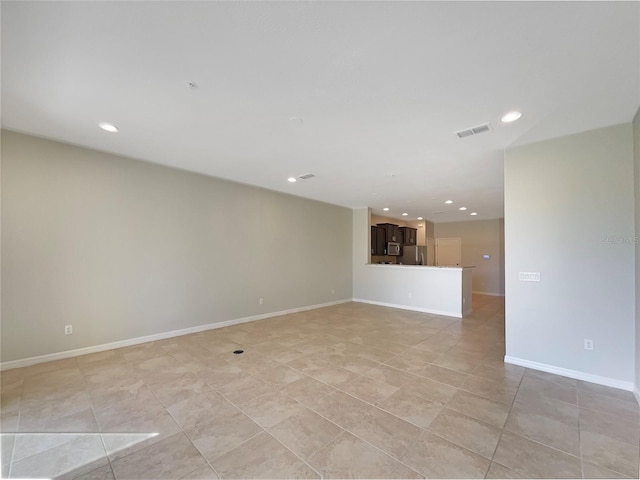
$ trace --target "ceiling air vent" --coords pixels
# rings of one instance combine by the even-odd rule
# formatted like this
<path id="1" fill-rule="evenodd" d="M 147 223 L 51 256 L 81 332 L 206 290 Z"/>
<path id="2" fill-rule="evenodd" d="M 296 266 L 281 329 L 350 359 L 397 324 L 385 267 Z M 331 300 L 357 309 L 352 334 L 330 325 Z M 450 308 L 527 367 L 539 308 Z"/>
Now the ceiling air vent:
<path id="1" fill-rule="evenodd" d="M 308 174 L 307 174 L 299 176 L 300 179 L 305 180 L 312 178 L 316 177 L 315 176 L 315 175 L 310 173 Z"/>
<path id="2" fill-rule="evenodd" d="M 482 125 L 476 126 L 471 128 L 456 132 L 456 135 L 460 138 L 464 138 L 470 136 L 479 134 L 490 130 L 489 124 L 484 124 Z"/>

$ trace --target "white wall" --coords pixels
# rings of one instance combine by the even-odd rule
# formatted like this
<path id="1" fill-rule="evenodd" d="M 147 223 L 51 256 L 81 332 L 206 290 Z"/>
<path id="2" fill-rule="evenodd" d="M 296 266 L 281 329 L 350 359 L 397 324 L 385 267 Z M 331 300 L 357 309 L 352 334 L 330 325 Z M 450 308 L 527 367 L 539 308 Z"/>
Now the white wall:
<path id="1" fill-rule="evenodd" d="M 24 135 L 2 131 L 2 362 L 69 350 L 175 330 L 352 298 L 352 210 L 301 198 Z M 73 323 L 74 335 L 64 336 L 62 326 Z"/>
<path id="2" fill-rule="evenodd" d="M 634 378 L 634 309 L 634 201 L 632 131 L 631 124 L 623 124 L 509 149 L 505 156 L 506 359 L 543 368 L 551 367 L 562 373 L 630 389 Z M 541 283 L 518 281 L 518 272 L 541 272 Z M 588 351 L 583 348 L 583 339 L 593 339 L 594 351 Z"/>
<path id="3" fill-rule="evenodd" d="M 635 343 L 635 392 L 637 400 L 640 404 L 640 290 L 640 206 L 640 108 L 634 117 L 633 124 L 634 164 L 634 181 L 635 203 L 635 302 L 635 332 L 636 336 Z"/>
<path id="4" fill-rule="evenodd" d="M 473 272 L 473 292 L 497 295 L 504 295 L 504 219 L 487 219 L 458 222 L 442 223 L 435 224 L 434 228 L 436 238 L 461 238 L 462 265 L 475 265 L 476 267 Z M 487 260 L 482 259 L 484 254 L 489 254 L 491 258 Z"/>

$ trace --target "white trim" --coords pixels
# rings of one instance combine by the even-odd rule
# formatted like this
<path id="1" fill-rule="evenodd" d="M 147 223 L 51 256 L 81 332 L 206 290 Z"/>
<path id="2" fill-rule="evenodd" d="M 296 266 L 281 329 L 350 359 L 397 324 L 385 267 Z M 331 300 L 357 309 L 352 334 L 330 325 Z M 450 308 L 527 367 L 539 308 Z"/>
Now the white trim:
<path id="1" fill-rule="evenodd" d="M 355 302 L 363 303 L 381 306 L 415 311 L 439 315 L 449 316 L 458 318 L 462 318 L 462 314 L 460 313 L 430 309 L 420 307 L 403 305 L 369 300 L 353 298 L 352 301 Z"/>
<path id="2" fill-rule="evenodd" d="M 504 362 L 511 364 L 546 372 L 602 385 L 620 389 L 633 392 L 634 388 L 633 383 L 586 373 L 531 361 L 505 355 Z M 637 393 L 635 398 L 638 398 Z"/>
<path id="3" fill-rule="evenodd" d="M 165 332 L 87 347 L 37 356 L 0 363 L 0 371 L 28 366 L 45 362 L 53 361 L 130 346 L 169 338 L 191 334 L 264 319 L 277 316 L 295 313 L 351 302 L 353 299 L 347 299 L 291 309 L 235 319 Z"/>
<path id="4" fill-rule="evenodd" d="M 483 295 L 499 297 L 503 297 L 506 295 L 503 293 L 498 293 L 479 291 L 472 291 L 472 294 L 476 294 Z"/>

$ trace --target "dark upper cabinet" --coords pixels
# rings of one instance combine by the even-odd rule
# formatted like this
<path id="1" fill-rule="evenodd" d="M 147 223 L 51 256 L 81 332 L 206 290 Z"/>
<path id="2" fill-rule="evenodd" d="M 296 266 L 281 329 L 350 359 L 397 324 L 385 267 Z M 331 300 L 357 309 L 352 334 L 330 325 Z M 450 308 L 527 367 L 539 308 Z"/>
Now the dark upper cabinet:
<path id="1" fill-rule="evenodd" d="M 400 232 L 402 237 L 402 245 L 410 246 L 411 245 L 417 245 L 417 229 L 410 227 L 399 227 Z"/>
<path id="2" fill-rule="evenodd" d="M 381 223 L 377 224 L 378 228 L 384 229 L 386 236 L 386 242 L 396 242 L 400 243 L 402 239 L 401 238 L 400 229 L 398 225 L 387 223 Z"/>
<path id="3" fill-rule="evenodd" d="M 386 230 L 382 228 L 375 226 L 371 226 L 371 254 L 381 256 L 386 254 Z"/>

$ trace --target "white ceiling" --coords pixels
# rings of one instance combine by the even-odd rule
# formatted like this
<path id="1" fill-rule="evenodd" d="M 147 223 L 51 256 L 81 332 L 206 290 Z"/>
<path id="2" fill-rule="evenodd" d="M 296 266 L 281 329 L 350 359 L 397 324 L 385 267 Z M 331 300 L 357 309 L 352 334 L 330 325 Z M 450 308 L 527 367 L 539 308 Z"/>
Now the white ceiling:
<path id="1" fill-rule="evenodd" d="M 411 220 L 420 215 L 435 222 L 502 217 L 503 211 L 503 151 L 504 147 L 630 121 L 639 105 L 640 9 L 638 2 L 282 2 L 2 2 L 2 126 L 10 129 L 350 207 L 370 206 L 378 214 L 387 206 L 394 218 L 406 210 Z M 460 140 L 454 132 L 488 122 L 492 131 Z M 513 125 L 500 124 L 501 115 L 516 108 L 525 115 Z M 112 122 L 121 129 L 116 135 L 98 129 L 98 122 Z M 286 177 L 314 173 L 316 178 L 291 184 Z M 187 81 L 195 81 L 199 88 L 189 89 Z"/>

